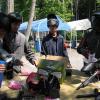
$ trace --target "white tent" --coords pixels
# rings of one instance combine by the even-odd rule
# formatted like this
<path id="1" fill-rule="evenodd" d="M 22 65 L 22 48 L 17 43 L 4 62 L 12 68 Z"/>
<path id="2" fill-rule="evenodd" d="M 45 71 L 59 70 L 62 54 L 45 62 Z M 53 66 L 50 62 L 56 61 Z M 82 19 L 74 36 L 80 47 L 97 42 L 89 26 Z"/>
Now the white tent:
<path id="1" fill-rule="evenodd" d="M 83 20 L 78 20 L 70 22 L 67 22 L 68 26 L 69 24 L 71 31 L 70 29 L 71 33 L 71 37 L 70 44 L 71 45 L 72 37 L 73 37 L 72 32 L 74 30 L 79 31 L 83 30 L 83 31 L 88 29 L 91 28 L 91 23 L 89 19 L 81 19 Z M 77 33 L 76 35 L 76 45 L 77 43 Z M 71 47 L 71 46 L 70 46 L 70 47 Z"/>
<path id="2" fill-rule="evenodd" d="M 90 28 L 91 28 L 91 21 L 90 23 L 89 19 L 83 19 L 81 20 L 80 20 L 69 22 L 66 23 L 71 27 L 72 31 L 73 29 L 78 30 L 86 30 Z"/>

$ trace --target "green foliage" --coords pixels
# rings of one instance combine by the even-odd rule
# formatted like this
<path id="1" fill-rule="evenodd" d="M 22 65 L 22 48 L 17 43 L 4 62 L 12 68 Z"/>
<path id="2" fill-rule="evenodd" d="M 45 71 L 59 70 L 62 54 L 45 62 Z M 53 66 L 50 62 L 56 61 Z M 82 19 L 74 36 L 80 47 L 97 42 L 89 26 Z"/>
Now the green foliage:
<path id="1" fill-rule="evenodd" d="M 35 19 L 39 19 L 44 18 L 50 13 L 54 13 L 60 16 L 63 20 L 68 21 L 70 21 L 72 16 L 73 16 L 71 12 L 71 5 L 70 7 L 71 3 L 71 0 L 64 0 L 64 2 L 63 2 L 59 0 L 37 0 L 36 4 Z M 31 4 L 32 0 L 14 0 L 14 7 L 15 11 L 20 12 L 22 14 L 24 21 L 27 21 L 29 18 L 29 14 L 31 6 Z M 7 1 L 6 0 L 2 0 L 2 4 L 1 3 L 1 0 L 0 2 L 1 6 L 2 5 L 2 12 L 3 11 L 5 10 L 5 12 L 7 8 L 5 7 L 7 7 L 6 4 Z"/>
<path id="2" fill-rule="evenodd" d="M 5 12 L 6 12 L 6 0 L 0 0 L 0 11 Z"/>
<path id="3" fill-rule="evenodd" d="M 100 0 L 97 0 L 97 4 L 100 4 Z"/>
<path id="4" fill-rule="evenodd" d="M 72 20 L 71 19 L 72 15 L 71 12 L 71 8 L 69 8 L 70 2 L 69 1 L 71 0 L 67 1 L 69 0 L 64 0 L 64 2 L 62 2 L 59 0 L 42 0 L 42 3 L 41 0 L 39 0 L 37 1 L 36 14 L 36 18 L 39 19 L 44 18 L 50 13 L 55 13 L 55 14 L 60 16 L 60 17 L 66 21 Z"/>
<path id="5" fill-rule="evenodd" d="M 15 0 L 15 11 L 20 12 L 23 17 L 23 20 L 26 21 L 29 19 L 29 14 L 31 6 L 31 4 L 32 0 Z"/>
<path id="6" fill-rule="evenodd" d="M 55 14 L 60 16 L 63 20 L 68 21 L 72 20 L 73 16 L 74 16 L 72 10 L 71 12 L 72 8 L 72 1 L 74 1 L 74 5 L 76 2 L 76 0 L 37 0 L 36 5 L 35 18 L 33 19 L 39 19 L 44 18 L 50 13 L 55 13 Z M 19 11 L 23 16 L 24 21 L 27 21 L 29 17 L 28 15 L 29 15 L 31 4 L 32 0 L 14 0 L 15 2 L 15 11 Z M 79 13 L 79 17 L 84 16 L 88 16 L 89 14 L 89 7 L 91 7 L 90 9 L 92 14 L 93 10 L 94 7 L 92 7 L 94 4 L 95 0 L 78 0 L 79 1 L 79 5 L 78 6 L 79 10 L 78 10 L 80 14 Z M 97 4 L 97 6 L 99 6 L 100 8 L 100 0 L 96 0 Z M 74 9 L 74 13 L 76 11 L 74 7 L 73 11 Z M 91 2 L 90 6 L 88 5 L 90 1 L 90 4 Z M 5 1 L 7 0 L 3 0 L 1 1 Z"/>
<path id="7" fill-rule="evenodd" d="M 77 31 L 73 30 L 72 32 L 67 32 L 66 35 L 66 40 L 75 39 L 77 36 L 77 40 L 80 40 L 81 39 L 83 35 L 83 31 Z M 71 35 L 72 33 L 72 37 L 71 39 Z"/>
<path id="8" fill-rule="evenodd" d="M 100 12 L 100 0 L 97 0 L 96 4 L 97 6 L 97 10 L 99 10 Z"/>
<path id="9" fill-rule="evenodd" d="M 74 16 L 72 11 L 71 10 L 75 11 L 73 12 L 77 11 L 75 9 L 75 5 L 77 0 L 41 0 L 37 0 L 36 4 L 35 19 L 39 19 L 44 18 L 48 15 L 46 14 L 53 13 L 54 13 L 60 16 L 63 20 L 68 21 L 70 21 L 73 17 Z M 23 16 L 24 21 L 27 21 L 29 18 L 29 14 L 32 0 L 14 0 L 15 11 L 16 11 L 20 12 Z M 82 0 L 78 0 L 79 4 L 78 7 L 79 5 L 78 9 L 79 8 L 78 10 L 80 14 L 80 16 L 88 16 L 89 8 L 90 7 L 91 11 L 93 11 L 94 10 L 92 6 L 93 5 L 95 4 L 94 2 L 96 1 L 96 5 L 97 5 L 98 9 L 100 9 L 100 0 Z M 7 0 L 0 0 L 0 10 L 4 12 L 8 11 L 6 10 L 7 8 Z M 72 5 L 73 7 L 72 2 L 74 1 L 74 9 L 72 9 Z M 89 1 L 91 3 L 90 6 L 89 6 L 88 5 Z"/>
<path id="10" fill-rule="evenodd" d="M 74 0 L 75 4 L 75 8 L 74 12 L 77 16 L 76 20 L 77 19 L 80 19 L 91 18 L 92 13 L 94 12 L 96 0 Z"/>

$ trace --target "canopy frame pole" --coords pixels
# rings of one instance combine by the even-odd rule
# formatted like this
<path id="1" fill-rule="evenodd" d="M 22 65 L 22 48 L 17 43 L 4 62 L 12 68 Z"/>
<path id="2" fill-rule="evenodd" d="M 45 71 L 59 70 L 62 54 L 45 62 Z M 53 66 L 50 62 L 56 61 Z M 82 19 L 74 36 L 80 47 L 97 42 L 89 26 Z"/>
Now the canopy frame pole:
<path id="1" fill-rule="evenodd" d="M 76 49 L 77 47 L 77 31 L 76 33 Z"/>
<path id="2" fill-rule="evenodd" d="M 71 33 L 70 44 L 70 51 L 71 53 L 71 48 L 72 36 L 72 31 L 71 29 Z"/>

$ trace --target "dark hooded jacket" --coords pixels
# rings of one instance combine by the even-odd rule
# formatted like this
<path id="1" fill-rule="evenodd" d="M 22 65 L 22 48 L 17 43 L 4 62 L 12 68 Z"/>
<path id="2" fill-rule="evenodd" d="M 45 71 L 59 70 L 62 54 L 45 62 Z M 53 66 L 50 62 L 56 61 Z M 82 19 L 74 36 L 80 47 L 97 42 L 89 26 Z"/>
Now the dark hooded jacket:
<path id="1" fill-rule="evenodd" d="M 61 36 L 58 32 L 58 36 L 55 38 L 54 38 L 49 34 L 45 37 L 44 38 L 42 42 L 41 53 L 45 55 L 52 55 L 59 56 L 68 57 L 67 51 L 65 47 L 64 49 L 64 40 L 63 36 Z"/>
<path id="2" fill-rule="evenodd" d="M 95 53 L 95 57 L 98 58 L 100 58 L 100 33 L 97 32 L 91 29 L 91 30 L 86 33 L 80 43 L 77 49 L 78 53 L 82 54 L 83 55 L 87 58 L 88 58 L 88 53 L 92 53 L 90 54 Z"/>

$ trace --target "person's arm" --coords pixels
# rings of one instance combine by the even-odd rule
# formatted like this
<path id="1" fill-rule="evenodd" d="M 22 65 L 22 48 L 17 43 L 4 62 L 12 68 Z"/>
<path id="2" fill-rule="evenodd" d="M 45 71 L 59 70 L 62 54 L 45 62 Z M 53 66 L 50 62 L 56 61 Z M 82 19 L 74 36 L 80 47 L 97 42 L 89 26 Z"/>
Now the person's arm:
<path id="1" fill-rule="evenodd" d="M 89 52 L 87 45 L 87 34 L 85 34 L 83 38 L 81 40 L 78 47 L 77 46 L 77 51 L 80 55 L 81 54 L 86 58 L 88 58 L 88 54 Z"/>
<path id="2" fill-rule="evenodd" d="M 45 39 L 43 37 L 41 48 L 41 54 L 46 56 L 47 54 L 46 50 Z"/>
<path id="3" fill-rule="evenodd" d="M 24 51 L 25 55 L 27 60 L 32 64 L 34 65 L 35 64 L 35 60 L 36 60 L 35 54 L 32 50 L 31 46 L 28 45 L 30 44 L 26 41 L 25 40 Z"/>
<path id="4" fill-rule="evenodd" d="M 63 51 L 64 57 L 68 57 L 67 47 L 66 49 L 64 46 Z"/>
<path id="5" fill-rule="evenodd" d="M 66 57 L 68 65 L 67 63 L 67 67 L 69 68 L 72 68 L 72 64 L 71 66 L 69 58 L 68 56 L 67 47 L 64 46 L 64 39 L 63 41 L 63 51 L 64 57 Z"/>
<path id="6" fill-rule="evenodd" d="M 62 39 L 63 51 L 63 55 L 64 57 L 68 57 L 67 47 L 65 45 L 65 41 L 66 40 Z"/>

